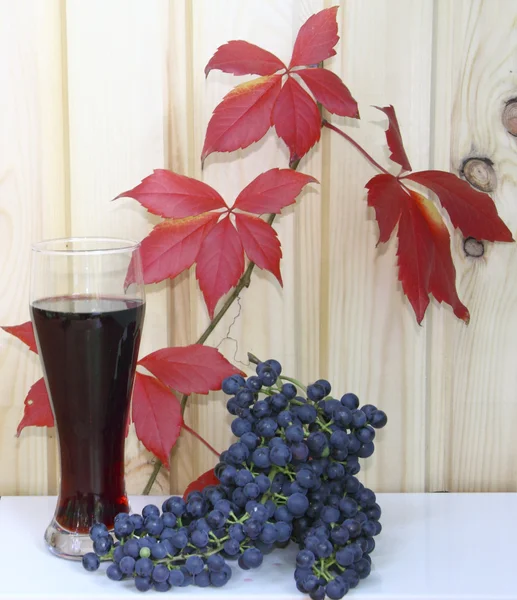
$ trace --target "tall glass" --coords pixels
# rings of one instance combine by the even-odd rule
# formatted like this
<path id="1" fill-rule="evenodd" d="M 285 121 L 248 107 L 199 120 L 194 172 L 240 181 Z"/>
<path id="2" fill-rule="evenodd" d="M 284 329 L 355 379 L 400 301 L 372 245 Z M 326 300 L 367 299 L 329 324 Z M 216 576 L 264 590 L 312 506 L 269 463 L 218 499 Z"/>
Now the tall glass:
<path id="1" fill-rule="evenodd" d="M 100 522 L 112 529 L 115 514 L 129 510 L 124 478 L 124 446 L 133 383 L 145 310 L 144 286 L 138 243 L 112 238 L 69 238 L 40 242 L 32 246 L 30 308 L 38 349 L 57 429 L 61 470 L 59 496 L 54 516 L 44 536 L 50 551 L 64 558 L 78 558 L 92 549 L 88 533 L 93 522 Z"/>

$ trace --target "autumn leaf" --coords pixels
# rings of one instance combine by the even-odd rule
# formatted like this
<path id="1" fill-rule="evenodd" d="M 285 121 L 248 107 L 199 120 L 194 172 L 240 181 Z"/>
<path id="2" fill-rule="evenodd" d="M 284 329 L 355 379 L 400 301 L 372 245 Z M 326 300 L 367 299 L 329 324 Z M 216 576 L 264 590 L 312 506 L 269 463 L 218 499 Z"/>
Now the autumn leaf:
<path id="1" fill-rule="evenodd" d="M 135 425 L 135 430 L 138 438 L 148 450 L 153 453 L 168 469 L 170 451 L 175 444 L 181 432 L 183 421 L 180 403 L 176 396 L 162 383 L 153 377 L 137 372 L 135 376 L 132 410 L 132 419 Z"/>
<path id="2" fill-rule="evenodd" d="M 397 253 L 399 269 L 399 279 L 416 315 L 417 322 L 421 323 L 429 303 L 429 294 L 433 295 L 437 301 L 449 304 L 458 318 L 468 322 L 470 317 L 467 308 L 461 303 L 456 290 L 456 273 L 451 254 L 449 233 L 438 211 L 432 202 L 416 192 L 403 187 L 398 179 L 391 175 L 383 174 L 375 177 L 367 183 L 368 204 L 374 208 L 380 231 L 379 242 L 386 242 L 398 223 L 398 246 Z"/>
<path id="3" fill-rule="evenodd" d="M 216 108 L 208 124 L 201 160 L 205 159 L 209 154 L 215 151 L 231 151 L 241 148 L 245 148 L 262 138 L 271 126 L 271 112 L 281 88 L 281 75 L 271 75 L 240 84 L 228 93 Z"/>
<path id="4" fill-rule="evenodd" d="M 284 207 L 294 204 L 303 187 L 309 183 L 319 183 L 316 179 L 308 175 L 289 169 L 273 168 L 259 175 L 239 193 L 232 208 L 259 214 L 272 213 L 279 214 Z"/>
<path id="5" fill-rule="evenodd" d="M 285 142 L 290 151 L 290 158 L 291 162 L 304 156 L 320 138 L 321 132 L 321 116 L 314 101 L 302 87 L 292 77 L 288 78 L 282 89 L 274 106 L 272 116 L 277 135 Z"/>
<path id="6" fill-rule="evenodd" d="M 244 250 L 239 236 L 228 216 L 215 225 L 204 239 L 196 261 L 196 275 L 205 300 L 210 318 L 212 319 L 218 300 L 233 287 L 237 284 L 244 270 Z"/>
<path id="7" fill-rule="evenodd" d="M 244 214 L 235 214 L 236 227 L 244 249 L 247 256 L 252 261 L 260 268 L 270 271 L 282 286 L 282 279 L 280 271 L 280 261 L 282 254 L 280 243 L 275 230 L 267 223 L 260 218 Z"/>
<path id="8" fill-rule="evenodd" d="M 403 144 L 399 126 L 394 107 L 390 105 L 386 107 L 374 107 L 385 113 L 388 118 L 389 125 L 386 133 L 386 137 L 389 149 L 391 150 L 390 158 L 401 166 L 403 170 L 411 171 L 412 169 L 405 151 Z"/>
<path id="9" fill-rule="evenodd" d="M 198 344 L 194 344 L 190 346 L 165 348 L 158 350 L 141 359 L 138 364 L 144 367 L 167 386 L 184 394 L 190 394 L 194 393 L 205 394 L 212 390 L 220 390 L 223 379 L 233 374 L 237 374 L 241 371 L 235 367 L 215 348 Z"/>
<path id="10" fill-rule="evenodd" d="M 429 301 L 428 295 L 432 293 L 436 300 L 449 304 L 457 317 L 469 323 L 469 312 L 459 299 L 456 290 L 456 273 L 453 263 L 450 248 L 450 235 L 436 207 L 428 200 L 411 189 L 410 196 L 402 212 L 398 233 L 399 278 L 404 290 L 414 309 L 419 324 L 422 320 Z"/>
<path id="11" fill-rule="evenodd" d="M 423 215 L 427 215 L 434 244 L 435 254 L 429 284 L 429 291 L 439 303 L 444 302 L 451 305 L 454 313 L 458 318 L 468 323 L 471 317 L 468 310 L 459 299 L 456 288 L 456 271 L 452 259 L 450 248 L 450 235 L 437 209 L 431 201 L 416 192 L 410 191 Z"/>
<path id="12" fill-rule="evenodd" d="M 479 240 L 510 242 L 514 241 L 511 232 L 498 215 L 494 202 L 488 194 L 476 190 L 466 182 L 453 174 L 441 171 L 431 170 L 407 174 L 403 179 L 412 181 L 426 187 L 437 195 L 442 205 L 449 215 L 453 226 L 460 229 L 465 237 L 473 237 Z"/>
<path id="13" fill-rule="evenodd" d="M 262 76 L 272 75 L 279 70 L 287 68 L 283 62 L 272 53 L 246 41 L 238 40 L 234 40 L 220 46 L 205 68 L 206 77 L 212 69 L 217 69 L 223 72 L 238 75 L 254 74 Z"/>
<path id="14" fill-rule="evenodd" d="M 449 215 L 454 227 L 459 228 L 464 236 L 491 241 L 512 242 L 513 238 L 511 232 L 498 215 L 495 204 L 488 194 L 475 190 L 469 184 L 453 174 L 436 170 L 429 170 L 396 177 L 385 173 L 372 178 L 366 186 L 368 190 L 368 203 L 375 211 L 380 233 L 378 242 L 387 242 L 398 223 L 398 249 L 399 279 L 420 324 L 429 303 L 429 294 L 433 295 L 437 301 L 449 304 L 457 317 L 468 323 L 470 317 L 467 309 L 459 299 L 456 288 L 456 273 L 451 254 L 449 232 L 436 206 L 421 194 L 407 187 L 407 183 L 413 182 L 433 192 Z M 389 106 L 384 108 L 376 107 L 387 115 L 389 124 L 386 136 L 391 153 L 390 158 L 402 166 L 402 170 L 412 170 L 404 148 L 394 108 Z"/>
<path id="15" fill-rule="evenodd" d="M 191 491 L 201 491 L 210 485 L 217 485 L 220 483 L 216 476 L 213 468 L 199 476 L 195 481 L 190 483 L 183 494 L 183 498 L 186 500 Z"/>
<path id="16" fill-rule="evenodd" d="M 413 190 L 409 192 L 413 201 L 407 203 L 408 210 L 403 211 L 399 229 L 399 252 L 400 278 L 405 292 L 413 306 L 420 324 L 424 316 L 426 304 L 421 302 L 423 294 L 432 294 L 436 300 L 449 304 L 458 318 L 468 323 L 470 318 L 469 311 L 461 302 L 456 291 L 456 270 L 452 261 L 450 246 L 451 240 L 447 228 L 434 204 Z M 414 247 L 400 249 L 404 239 L 410 242 Z M 410 270 L 416 268 L 416 272 Z"/>
<path id="17" fill-rule="evenodd" d="M 434 257 L 434 251 L 432 237 L 427 221 L 409 197 L 402 203 L 398 235 L 398 248 L 397 253 L 399 269 L 399 278 L 405 294 L 413 307 L 418 323 L 422 321 L 429 302 L 429 285 Z"/>
<path id="18" fill-rule="evenodd" d="M 333 49 L 339 40 L 336 16 L 338 7 L 332 7 L 312 15 L 300 28 L 295 42 L 291 60 L 288 67 L 275 55 L 259 47 L 240 40 L 235 40 L 220 46 L 207 65 L 205 72 L 216 69 L 237 75 L 257 73 L 263 77 L 236 86 L 217 106 L 208 125 L 202 155 L 202 161 L 212 152 L 227 152 L 247 147 L 262 138 L 273 123 L 277 134 L 288 146 L 292 162 L 304 156 L 320 138 L 321 120 L 315 99 L 332 112 L 342 116 L 359 117 L 357 104 L 344 84 L 337 75 L 325 69 L 312 67 L 337 53 Z M 292 76 L 300 76 L 314 96 L 313 99 Z M 282 88 L 282 76 L 286 80 Z M 310 67 L 301 70 L 297 67 Z"/>
<path id="19" fill-rule="evenodd" d="M 39 426 L 54 427 L 54 419 L 45 383 L 44 378 L 41 378 L 31 387 L 24 401 L 24 415 L 18 426 L 16 435 L 19 436 L 22 430 L 28 426 Z"/>
<path id="20" fill-rule="evenodd" d="M 150 212 L 163 217 L 176 219 L 196 216 L 209 211 L 226 207 L 224 200 L 215 189 L 201 181 L 175 173 L 165 169 L 155 169 L 153 174 L 143 179 L 141 183 L 134 188 L 121 194 L 115 198 L 128 197 L 136 199 Z"/>
<path id="21" fill-rule="evenodd" d="M 380 232 L 378 243 L 384 243 L 388 241 L 394 229 L 399 221 L 405 202 L 407 202 L 407 193 L 402 187 L 397 178 L 389 174 L 381 174 L 372 178 L 365 186 L 368 190 L 368 195 L 367 199 L 368 205 L 374 208 Z"/>
<path id="22" fill-rule="evenodd" d="M 336 74 L 324 68 L 309 68 L 298 70 L 294 72 L 297 76 L 301 77 L 316 99 L 319 102 L 331 113 L 346 117 L 359 118 L 359 112 L 357 103 L 346 86 Z"/>
<path id="23" fill-rule="evenodd" d="M 202 244 L 207 234 L 215 225 L 219 217 L 218 213 L 207 213 L 196 217 L 176 220 L 170 219 L 162 222 L 155 226 L 151 233 L 142 241 L 140 251 L 145 283 L 155 283 L 167 278 L 172 279 L 191 266 L 196 261 Z"/>
<path id="24" fill-rule="evenodd" d="M 314 15 L 310 16 L 300 29 L 296 38 L 289 68 L 297 66 L 313 65 L 321 62 L 336 54 L 334 47 L 339 40 L 337 21 L 337 13 L 338 7 L 334 6 L 320 11 Z"/>
<path id="25" fill-rule="evenodd" d="M 199 209 L 201 198 L 208 199 L 206 206 L 211 207 L 212 200 L 224 208 L 217 212 L 209 211 L 192 217 L 167 219 L 157 225 L 141 243 L 140 252 L 143 267 L 145 283 L 152 283 L 175 277 L 197 262 L 196 274 L 211 316 L 219 300 L 231 287 L 235 286 L 244 269 L 244 248 L 250 260 L 257 258 L 258 267 L 268 269 L 281 281 L 279 262 L 281 253 L 276 234 L 272 228 L 264 222 L 242 225 L 239 234 L 228 217 L 234 211 L 248 211 L 255 214 L 278 213 L 286 206 L 293 204 L 304 187 L 308 184 L 316 181 L 313 177 L 288 169 L 273 168 L 259 175 L 240 192 L 231 209 L 214 188 L 207 185 L 197 186 L 197 182 L 189 178 L 177 178 L 172 172 L 170 177 L 156 171 L 145 179 L 146 187 L 143 197 L 139 186 L 125 193 L 146 205 L 155 207 L 167 200 L 162 181 L 168 181 L 168 192 L 175 195 L 182 194 L 181 209 L 186 213 Z M 131 283 L 133 271 L 130 264 L 126 283 Z M 159 181 L 159 186 L 154 183 L 155 176 Z M 186 194 L 194 190 L 200 193 Z M 193 203 L 193 209 L 189 208 L 189 202 Z M 261 243 L 265 244 L 264 248 L 258 247 Z"/>
<path id="26" fill-rule="evenodd" d="M 17 338 L 29 347 L 29 349 L 37 354 L 38 353 L 32 322 L 28 321 L 20 325 L 12 326 L 5 326 L 1 327 L 3 330 Z"/>

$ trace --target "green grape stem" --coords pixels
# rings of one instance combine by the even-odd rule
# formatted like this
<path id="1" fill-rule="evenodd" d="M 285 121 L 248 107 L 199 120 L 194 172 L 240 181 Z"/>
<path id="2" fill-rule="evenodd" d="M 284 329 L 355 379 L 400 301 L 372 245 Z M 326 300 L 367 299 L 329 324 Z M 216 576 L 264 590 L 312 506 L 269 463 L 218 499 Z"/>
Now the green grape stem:
<path id="1" fill-rule="evenodd" d="M 293 378 L 282 375 L 278 377 L 283 381 L 287 381 L 294 384 L 296 386 L 301 389 L 306 393 L 307 392 L 307 388 L 301 383 L 297 380 Z"/>
<path id="2" fill-rule="evenodd" d="M 280 375 L 278 379 L 292 383 L 296 386 L 301 389 L 305 392 L 307 391 L 306 387 L 302 383 L 295 379 L 284 375 Z M 249 362 L 257 365 L 263 362 L 257 357 L 253 353 L 248 352 L 247 354 Z"/>

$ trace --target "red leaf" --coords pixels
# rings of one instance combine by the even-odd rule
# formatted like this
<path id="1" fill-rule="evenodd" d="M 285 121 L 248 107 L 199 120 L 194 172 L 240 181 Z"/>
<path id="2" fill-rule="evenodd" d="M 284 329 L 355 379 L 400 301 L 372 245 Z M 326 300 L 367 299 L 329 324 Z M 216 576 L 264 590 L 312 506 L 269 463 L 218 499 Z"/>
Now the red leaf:
<path id="1" fill-rule="evenodd" d="M 214 227 L 220 215 L 216 213 L 208 213 L 203 215 L 177 220 L 167 220 L 158 224 L 142 242 L 140 249 L 145 283 L 152 283 L 161 281 L 167 278 L 173 278 L 193 264 L 197 257 L 203 241 L 208 232 Z"/>
<path id="2" fill-rule="evenodd" d="M 282 282 L 280 270 L 280 260 L 282 256 L 280 244 L 275 230 L 267 223 L 260 218 L 244 214 L 236 214 L 235 216 L 237 229 L 246 254 L 250 260 L 257 264 L 257 266 L 271 272 L 278 280 L 281 286 Z"/>
<path id="3" fill-rule="evenodd" d="M 223 379 L 233 374 L 237 374 L 241 371 L 235 367 L 215 348 L 197 344 L 184 347 L 163 348 L 152 353 L 140 360 L 138 364 L 144 367 L 167 386 L 184 394 L 190 394 L 195 393 L 206 394 L 211 390 L 220 390 Z"/>
<path id="4" fill-rule="evenodd" d="M 475 190 L 465 181 L 450 173 L 439 171 L 423 171 L 408 175 L 403 179 L 408 179 L 424 186 L 434 192 L 449 215 L 454 227 L 459 228 L 465 237 L 473 237 L 479 240 L 509 242 L 514 241 L 511 232 L 498 215 L 494 202 L 488 194 Z"/>
<path id="5" fill-rule="evenodd" d="M 29 347 L 29 349 L 37 354 L 38 353 L 32 322 L 31 321 L 15 326 L 5 326 L 1 327 L 3 330 L 17 338 Z"/>
<path id="6" fill-rule="evenodd" d="M 149 212 L 163 217 L 175 219 L 194 216 L 219 208 L 226 208 L 226 204 L 218 192 L 208 185 L 198 180 L 181 175 L 165 169 L 155 169 L 153 174 L 143 179 L 141 183 L 134 188 L 121 194 L 116 198 L 125 197 L 130 197 L 140 202 Z"/>
<path id="7" fill-rule="evenodd" d="M 386 134 L 387 143 L 390 150 L 391 151 L 390 158 L 401 166 L 403 170 L 410 171 L 412 168 L 407 157 L 403 144 L 399 126 L 394 107 L 390 105 L 386 107 L 374 107 L 383 112 L 387 115 L 389 124 Z"/>
<path id="8" fill-rule="evenodd" d="M 433 294 L 436 300 L 450 304 L 456 316 L 468 323 L 469 317 L 468 309 L 460 302 L 455 286 L 456 273 L 451 254 L 449 233 L 438 211 L 432 202 L 413 191 L 403 187 L 398 179 L 388 174 L 381 174 L 368 181 L 368 204 L 374 208 L 380 231 L 379 242 L 387 242 L 398 222 L 398 251 L 399 279 L 415 313 L 418 323 L 422 321 L 429 302 L 429 294 Z"/>
<path id="9" fill-rule="evenodd" d="M 372 178 L 365 186 L 368 190 L 368 195 L 367 199 L 368 205 L 374 208 L 380 232 L 378 243 L 384 243 L 388 241 L 395 227 L 399 221 L 402 211 L 407 201 L 408 195 L 394 176 L 387 174 L 381 174 Z"/>
<path id="10" fill-rule="evenodd" d="M 430 280 L 430 292 L 438 302 L 444 302 L 450 305 L 453 309 L 455 315 L 459 318 L 468 323 L 470 319 L 470 315 L 468 309 L 463 305 L 458 296 L 456 288 L 456 271 L 452 259 L 450 248 L 450 235 L 441 218 L 435 206 L 428 200 L 420 195 L 419 201 L 427 205 L 429 214 L 434 212 L 438 217 L 441 222 L 436 221 L 436 225 L 430 228 L 433 235 L 435 247 L 435 255 L 433 267 Z"/>
<path id="11" fill-rule="evenodd" d="M 39 426 L 54 427 L 54 419 L 44 379 L 42 377 L 31 387 L 24 401 L 24 415 L 17 428 L 17 436 L 19 436 L 22 430 L 28 426 Z"/>
<path id="12" fill-rule="evenodd" d="M 271 213 L 279 214 L 284 207 L 294 203 L 304 186 L 311 182 L 318 183 L 315 178 L 290 169 L 283 169 L 275 168 L 262 173 L 241 191 L 235 201 L 233 208 L 258 214 Z"/>
<path id="13" fill-rule="evenodd" d="M 433 240 L 426 220 L 415 204 L 408 197 L 401 215 L 398 233 L 398 253 L 399 277 L 405 294 L 408 298 L 413 308 L 419 325 L 423 318 L 429 302 L 429 284 L 434 257 Z"/>
<path id="14" fill-rule="evenodd" d="M 314 101 L 292 77 L 288 78 L 280 93 L 273 109 L 273 121 L 278 136 L 285 142 L 289 149 L 291 161 L 303 157 L 314 144 L 319 140 L 321 131 L 321 117 Z"/>
<path id="15" fill-rule="evenodd" d="M 308 68 L 295 71 L 296 75 L 300 76 L 318 101 L 330 112 L 345 117 L 359 118 L 358 105 L 348 89 L 336 74 L 324 68 Z"/>
<path id="16" fill-rule="evenodd" d="M 189 484 L 184 493 L 183 498 L 186 499 L 190 492 L 195 491 L 202 491 L 206 487 L 210 485 L 217 485 L 220 483 L 215 474 L 214 468 L 213 468 L 203 474 L 194 481 Z"/>
<path id="17" fill-rule="evenodd" d="M 154 378 L 137 372 L 135 378 L 132 406 L 132 416 L 137 436 L 146 448 L 151 452 L 168 468 L 169 464 L 169 455 L 179 436 L 183 425 L 180 402 L 175 395 L 160 382 Z"/>
<path id="18" fill-rule="evenodd" d="M 216 69 L 236 75 L 255 74 L 263 76 L 270 75 L 281 69 L 286 69 L 286 67 L 280 59 L 268 51 L 248 42 L 240 40 L 233 40 L 219 47 L 204 69 L 206 77 L 212 69 Z"/>
<path id="19" fill-rule="evenodd" d="M 445 302 L 452 306 L 455 315 L 468 323 L 470 317 L 467 309 L 460 301 L 455 288 L 456 274 L 450 251 L 450 235 L 438 211 L 432 202 L 412 190 L 400 221 L 398 234 L 399 242 L 398 254 L 399 258 L 399 278 L 417 316 L 417 321 L 421 323 L 429 301 L 428 294 L 432 294 L 440 302 Z"/>
<path id="20" fill-rule="evenodd" d="M 247 147 L 262 138 L 271 126 L 271 112 L 281 88 L 282 75 L 270 75 L 272 76 L 261 77 L 237 86 L 226 95 L 220 104 L 216 107 L 208 125 L 201 159 L 203 160 L 214 151 L 227 152 Z"/>
<path id="21" fill-rule="evenodd" d="M 244 252 L 239 236 L 228 217 L 226 217 L 214 226 L 203 241 L 197 259 L 196 275 L 207 306 L 210 318 L 213 318 L 215 308 L 219 299 L 227 292 L 236 285 L 244 270 Z"/>
<path id="22" fill-rule="evenodd" d="M 311 65 L 316 64 L 336 54 L 334 47 L 339 40 L 336 16 L 339 7 L 335 6 L 323 10 L 309 17 L 299 30 L 294 46 L 293 52 L 289 67 Z"/>

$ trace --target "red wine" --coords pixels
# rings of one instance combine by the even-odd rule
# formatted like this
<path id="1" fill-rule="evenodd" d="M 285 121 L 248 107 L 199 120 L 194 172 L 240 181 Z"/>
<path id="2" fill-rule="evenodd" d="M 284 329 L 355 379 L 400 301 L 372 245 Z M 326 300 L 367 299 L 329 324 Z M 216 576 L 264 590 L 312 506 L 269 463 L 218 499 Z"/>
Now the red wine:
<path id="1" fill-rule="evenodd" d="M 70 296 L 43 299 L 32 303 L 31 311 L 38 348 L 50 397 L 58 434 L 61 463 L 61 487 L 55 518 L 59 525 L 68 530 L 83 533 L 88 531 L 93 522 L 103 522 L 110 528 L 117 513 L 129 511 L 124 480 L 124 446 L 129 407 L 145 309 L 143 301 L 111 297 Z"/>

